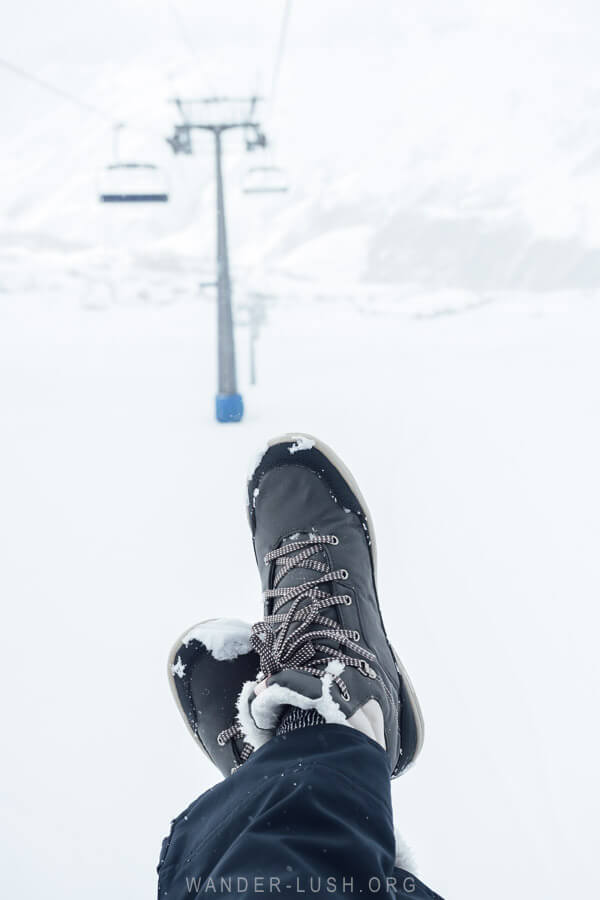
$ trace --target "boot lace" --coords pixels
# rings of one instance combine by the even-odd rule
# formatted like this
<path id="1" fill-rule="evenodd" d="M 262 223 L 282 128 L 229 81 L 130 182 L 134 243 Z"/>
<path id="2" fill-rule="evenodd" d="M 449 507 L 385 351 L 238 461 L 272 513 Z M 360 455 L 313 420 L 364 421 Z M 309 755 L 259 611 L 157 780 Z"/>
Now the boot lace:
<path id="1" fill-rule="evenodd" d="M 250 756 L 254 751 L 253 745 L 244 740 L 244 733 L 239 723 L 234 723 L 229 727 L 221 731 L 217 736 L 217 744 L 223 748 L 228 742 L 232 742 L 238 740 L 243 740 L 243 746 L 239 753 L 240 763 L 232 767 L 231 772 L 236 771 Z"/>
<path id="2" fill-rule="evenodd" d="M 259 656 L 261 665 L 260 680 L 284 670 L 294 670 L 323 678 L 325 672 L 324 668 L 332 659 L 342 662 L 344 666 L 357 668 L 364 676 L 376 678 L 377 674 L 369 663 L 375 661 L 375 655 L 358 644 L 361 635 L 353 630 L 341 627 L 337 622 L 321 613 L 325 608 L 352 604 L 351 595 L 332 595 L 320 586 L 334 582 L 344 581 L 350 576 L 346 569 L 332 570 L 326 561 L 314 558 L 328 545 L 339 545 L 339 539 L 334 535 L 322 535 L 310 534 L 307 540 L 296 540 L 268 552 L 263 559 L 266 565 L 275 562 L 276 569 L 272 588 L 263 591 L 264 600 L 273 601 L 272 613 L 252 627 L 250 643 Z M 280 587 L 281 580 L 295 567 L 318 573 L 316 577 L 297 585 Z M 350 697 L 346 684 L 338 674 L 330 673 L 344 700 L 348 701 Z M 320 642 L 327 639 L 338 644 L 337 648 Z M 283 606 L 291 603 L 286 612 L 279 612 Z"/>

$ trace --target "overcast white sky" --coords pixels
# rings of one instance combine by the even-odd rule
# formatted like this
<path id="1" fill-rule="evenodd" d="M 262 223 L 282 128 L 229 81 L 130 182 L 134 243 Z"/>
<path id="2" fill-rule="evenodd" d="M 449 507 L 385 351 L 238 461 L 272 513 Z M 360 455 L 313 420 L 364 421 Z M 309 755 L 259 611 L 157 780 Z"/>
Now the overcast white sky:
<path id="1" fill-rule="evenodd" d="M 37 59 L 42 64 L 66 57 L 75 62 L 101 62 L 111 58 L 124 59 L 162 45 L 168 37 L 178 35 L 170 7 L 175 6 L 187 24 L 191 41 L 203 52 L 212 54 L 220 48 L 237 45 L 264 47 L 276 34 L 284 0 L 222 0 L 217 4 L 203 0 L 132 0 L 88 0 L 84 3 L 73 0 L 24 0 L 4 12 L 0 55 L 29 63 Z M 580 40 L 600 19 L 598 4 L 592 0 L 573 0 L 569 4 L 556 0 L 453 0 L 452 4 L 439 0 L 355 0 L 351 3 L 340 0 L 299 0 L 294 4 L 292 40 L 295 45 L 358 46 L 368 43 L 384 46 L 401 43 L 406 27 L 417 25 L 452 28 L 478 22 L 517 30 L 554 31 L 558 33 L 580 32 Z"/>
<path id="2" fill-rule="evenodd" d="M 69 0 L 23 0 L 4 12 L 0 40 L 0 57 L 55 81 L 62 86 L 97 99 L 97 82 L 112 65 L 118 68 L 140 61 L 160 60 L 165 98 L 185 77 L 201 91 L 261 88 L 268 91 L 284 0 L 221 0 L 218 4 L 202 0 Z M 329 73 L 320 72 L 322 82 L 339 75 L 337 53 L 356 54 L 356 68 L 364 67 L 364 85 L 374 93 L 371 103 L 376 106 L 381 84 L 371 71 L 374 57 L 390 64 L 414 47 L 414 34 L 471 33 L 470 45 L 462 49 L 463 59 L 508 32 L 513 33 L 533 59 L 539 56 L 542 70 L 549 56 L 595 57 L 600 10 L 595 0 L 494 0 L 408 0 L 399 4 L 396 0 L 295 0 L 285 57 L 290 67 L 295 62 L 297 79 L 305 66 L 307 82 L 311 80 L 315 52 L 325 47 L 329 55 Z M 48 107 L 49 97 L 4 70 L 0 70 L 1 130 L 7 133 Z M 511 69 L 510 50 L 493 62 L 498 76 Z M 436 70 L 436 56 L 425 60 L 428 71 Z M 479 79 L 482 74 L 474 68 L 473 77 Z M 537 38 L 544 35 L 543 48 Z M 195 61 L 189 47 L 196 50 Z"/>

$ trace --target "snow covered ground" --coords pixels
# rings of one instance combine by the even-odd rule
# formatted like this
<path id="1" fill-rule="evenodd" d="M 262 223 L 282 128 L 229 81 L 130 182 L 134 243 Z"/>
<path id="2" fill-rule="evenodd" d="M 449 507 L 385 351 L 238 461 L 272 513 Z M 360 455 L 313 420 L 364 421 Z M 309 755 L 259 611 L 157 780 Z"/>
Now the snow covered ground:
<path id="1" fill-rule="evenodd" d="M 2 627 L 4 892 L 15 900 L 40 892 L 51 898 L 146 898 L 155 892 L 153 866 L 170 818 L 217 778 L 184 729 L 169 693 L 164 663 L 172 639 L 199 619 L 224 614 L 253 620 L 260 613 L 259 589 L 241 497 L 249 458 L 269 434 L 300 429 L 318 433 L 348 460 L 369 499 L 378 534 L 382 604 L 389 628 L 420 693 L 428 728 L 422 758 L 393 788 L 398 825 L 416 853 L 422 876 L 448 900 L 539 896 L 551 900 L 598 891 L 595 857 L 598 733 L 597 632 L 600 432 L 597 415 L 599 295 L 432 294 L 340 297 L 293 283 L 279 303 L 270 305 L 259 343 L 259 385 L 247 388 L 246 330 L 238 328 L 239 365 L 248 414 L 241 425 L 217 426 L 212 417 L 215 363 L 213 302 L 187 292 L 188 275 L 136 276 L 110 299 L 71 273 L 42 274 L 27 287 L 4 269 L 0 305 L 0 518 Z"/>

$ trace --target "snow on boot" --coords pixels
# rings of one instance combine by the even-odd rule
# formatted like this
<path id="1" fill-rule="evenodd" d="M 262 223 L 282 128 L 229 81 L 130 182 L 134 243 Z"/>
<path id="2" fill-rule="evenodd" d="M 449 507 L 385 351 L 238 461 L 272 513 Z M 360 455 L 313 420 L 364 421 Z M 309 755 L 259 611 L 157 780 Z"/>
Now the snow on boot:
<path id="1" fill-rule="evenodd" d="M 204 621 L 190 629 L 176 641 L 169 656 L 168 676 L 175 701 L 189 729 L 199 746 L 224 775 L 228 775 L 247 759 L 254 748 L 244 738 L 236 721 L 236 701 L 244 681 L 255 678 L 260 664 L 258 656 L 250 647 L 251 626 L 239 620 L 222 618 Z"/>
<path id="2" fill-rule="evenodd" d="M 248 510 L 264 597 L 264 619 L 252 627 L 251 645 L 260 657 L 260 671 L 256 679 L 245 683 L 238 702 L 238 717 L 246 740 L 258 748 L 276 732 L 281 716 L 289 714 L 289 707 L 314 710 L 328 723 L 337 723 L 356 728 L 378 742 L 387 753 L 391 778 L 400 774 L 418 756 L 423 740 L 423 722 L 416 695 L 398 657 L 388 641 L 379 606 L 375 580 L 376 551 L 373 528 L 366 504 L 352 475 L 332 450 L 313 436 L 292 434 L 271 440 L 257 462 L 248 482 Z"/>

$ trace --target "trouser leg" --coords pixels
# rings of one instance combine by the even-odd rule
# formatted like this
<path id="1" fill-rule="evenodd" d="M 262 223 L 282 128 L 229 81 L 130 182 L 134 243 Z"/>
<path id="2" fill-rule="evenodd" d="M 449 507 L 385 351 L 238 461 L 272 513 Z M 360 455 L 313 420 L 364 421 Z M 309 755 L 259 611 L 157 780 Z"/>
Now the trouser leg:
<path id="1" fill-rule="evenodd" d="M 388 765 L 383 748 L 360 733 L 342 725 L 319 725 L 275 737 L 257 751 L 237 772 L 199 798 L 174 823 L 170 837 L 164 844 L 159 871 L 159 900 L 179 900 L 196 896 L 265 896 L 298 895 L 332 897 L 385 894 L 394 876 L 394 837 Z M 407 895 L 415 898 L 436 895 L 419 893 L 409 887 Z M 402 895 L 400 883 L 396 892 Z"/>

